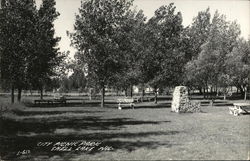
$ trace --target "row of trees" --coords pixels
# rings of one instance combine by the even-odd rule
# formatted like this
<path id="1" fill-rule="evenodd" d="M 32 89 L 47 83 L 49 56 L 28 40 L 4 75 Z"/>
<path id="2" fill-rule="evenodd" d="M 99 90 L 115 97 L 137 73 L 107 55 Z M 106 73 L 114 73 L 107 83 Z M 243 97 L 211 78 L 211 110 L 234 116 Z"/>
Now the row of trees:
<path id="1" fill-rule="evenodd" d="M 217 88 L 223 88 L 224 97 L 226 96 L 229 86 L 234 86 L 239 89 L 246 99 L 247 90 L 249 90 L 250 76 L 250 40 L 246 41 L 240 37 L 240 27 L 236 22 L 232 22 L 226 21 L 226 17 L 223 15 L 221 15 L 216 11 L 212 19 L 208 8 L 206 11 L 200 12 L 189 29 L 188 33 L 190 42 L 189 47 L 191 47 L 190 51 L 196 54 L 185 66 L 186 76 L 185 83 L 192 87 L 196 89 L 203 89 L 204 94 L 210 85 L 212 92 L 218 92 Z"/>
<path id="2" fill-rule="evenodd" d="M 2 7 L 0 10 L 0 73 L 1 85 L 5 88 L 11 88 L 12 104 L 14 101 L 14 90 L 18 89 L 18 101 L 21 101 L 21 93 L 23 89 L 37 89 L 41 91 L 41 99 L 44 86 L 50 82 L 52 77 L 56 76 L 56 72 L 60 71 L 60 64 L 65 58 L 65 54 L 59 52 L 57 45 L 60 39 L 60 38 L 54 36 L 55 32 L 53 23 L 59 15 L 55 8 L 55 0 L 43 0 L 39 9 L 36 8 L 35 1 L 31 0 L 4 0 L 2 3 Z"/>
<path id="3" fill-rule="evenodd" d="M 250 57 L 250 42 L 240 38 L 240 29 L 238 23 L 227 21 L 225 17 L 217 12 L 212 17 L 209 9 L 199 12 L 189 27 L 183 27 L 181 13 L 175 11 L 176 8 L 173 3 L 163 6 L 156 10 L 153 17 L 147 20 L 142 10 L 134 10 L 132 0 L 92 0 L 82 1 L 79 13 L 75 18 L 74 31 L 68 34 L 71 39 L 73 45 L 78 51 L 75 55 L 75 60 L 69 64 L 64 61 L 69 53 L 60 53 L 57 45 L 60 39 L 54 36 L 55 32 L 53 23 L 59 15 L 55 8 L 55 0 L 43 0 L 38 10 L 33 0 L 4 0 L 2 9 L 0 11 L 0 73 L 1 85 L 12 90 L 12 102 L 14 102 L 14 90 L 18 89 L 18 100 L 21 100 L 21 93 L 23 89 L 37 89 L 41 91 L 41 99 L 44 87 L 49 88 L 49 86 L 70 88 L 88 87 L 100 89 L 102 94 L 101 106 L 104 106 L 105 87 L 111 87 L 120 90 L 132 89 L 135 84 L 143 87 L 150 85 L 155 91 L 155 103 L 157 103 L 157 90 L 167 87 L 173 87 L 177 85 L 186 85 L 193 89 L 199 89 L 205 93 L 208 87 L 212 87 L 212 91 L 216 92 L 218 88 L 224 88 L 225 94 L 228 86 L 236 86 L 241 92 L 246 94 L 249 89 Z M 68 78 L 64 77 L 56 78 L 67 67 L 73 69 L 73 74 Z"/>
<path id="4" fill-rule="evenodd" d="M 163 6 L 156 10 L 154 16 L 147 21 L 142 11 L 137 11 L 132 9 L 132 1 L 122 0 L 90 0 L 82 2 L 79 13 L 76 17 L 74 28 L 74 32 L 69 34 L 73 45 L 78 51 L 75 56 L 77 64 L 82 66 L 78 68 L 83 70 L 90 85 L 101 88 L 102 94 L 102 106 L 104 105 L 105 87 L 113 87 L 124 90 L 135 85 L 145 86 L 146 84 L 154 88 L 155 94 L 155 101 L 157 104 L 157 91 L 159 88 L 170 87 L 177 85 L 187 85 L 191 88 L 200 89 L 204 89 L 205 93 L 209 85 L 217 89 L 217 87 L 227 87 L 230 85 L 234 85 L 245 92 L 249 86 L 249 66 L 250 62 L 249 43 L 244 40 L 239 38 L 240 34 L 240 30 L 239 25 L 235 22 L 226 21 L 225 16 L 219 14 L 217 10 L 212 18 L 209 9 L 199 12 L 197 16 L 193 19 L 192 25 L 184 28 L 182 24 L 182 16 L 180 12 L 176 12 L 175 7 L 173 3 Z"/>
<path id="5" fill-rule="evenodd" d="M 180 13 L 175 13 L 175 8 L 173 4 L 167 6 L 163 6 L 155 12 L 155 16 L 145 23 L 146 19 L 142 11 L 131 10 L 132 2 L 123 0 L 114 0 L 110 1 L 104 0 L 90 0 L 82 3 L 79 13 L 76 17 L 75 28 L 75 32 L 71 33 L 72 44 L 79 50 L 76 56 L 77 63 L 82 64 L 82 68 L 87 75 L 87 80 L 91 82 L 95 87 L 99 87 L 102 92 L 102 106 L 104 105 L 105 87 L 114 87 L 122 89 L 126 89 L 135 85 L 140 84 L 144 85 L 149 83 L 155 90 L 156 95 L 158 87 L 175 85 L 180 83 L 178 78 L 182 72 L 181 64 L 184 64 L 183 54 L 181 51 L 181 34 L 183 29 L 182 22 L 182 18 Z"/>

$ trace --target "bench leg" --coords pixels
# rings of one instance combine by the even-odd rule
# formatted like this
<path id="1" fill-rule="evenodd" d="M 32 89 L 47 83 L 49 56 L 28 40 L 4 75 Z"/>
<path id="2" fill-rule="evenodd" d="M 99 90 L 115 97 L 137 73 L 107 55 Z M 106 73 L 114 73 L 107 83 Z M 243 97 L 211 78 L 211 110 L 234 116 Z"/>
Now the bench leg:
<path id="1" fill-rule="evenodd" d="M 233 107 L 229 107 L 229 114 L 233 115 L 234 113 L 234 108 Z"/>
<path id="2" fill-rule="evenodd" d="M 238 110 L 234 110 L 234 116 L 238 116 L 239 114 Z"/>
<path id="3" fill-rule="evenodd" d="M 130 104 L 131 108 L 134 109 L 134 105 L 132 104 Z"/>
<path id="4" fill-rule="evenodd" d="M 120 102 L 118 105 L 118 109 L 121 110 L 122 108 Z"/>

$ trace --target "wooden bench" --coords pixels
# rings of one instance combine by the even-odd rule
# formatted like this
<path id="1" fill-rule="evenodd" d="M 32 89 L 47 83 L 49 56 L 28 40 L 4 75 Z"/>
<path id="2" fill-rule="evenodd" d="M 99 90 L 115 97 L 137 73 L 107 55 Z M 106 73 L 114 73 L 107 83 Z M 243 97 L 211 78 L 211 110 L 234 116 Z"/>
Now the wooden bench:
<path id="1" fill-rule="evenodd" d="M 250 103 L 233 103 L 234 106 L 233 107 L 229 107 L 229 113 L 235 115 L 233 116 L 237 116 L 245 112 L 245 113 L 249 113 L 250 111 Z"/>
<path id="2" fill-rule="evenodd" d="M 39 105 L 53 105 L 51 106 L 58 104 L 62 105 L 66 105 L 66 101 L 67 103 L 66 99 L 62 98 L 58 99 L 44 99 L 34 100 L 35 105 L 39 104 L 37 105 L 41 106 Z"/>
<path id="3" fill-rule="evenodd" d="M 49 104 L 47 105 L 52 104 L 52 101 L 50 100 L 41 99 L 39 100 L 34 100 L 35 105 L 38 105 L 36 104 L 40 105 Z"/>
<path id="4" fill-rule="evenodd" d="M 135 97 L 133 98 L 135 102 L 139 102 L 148 101 L 149 102 L 155 98 L 151 97 L 143 96 L 145 97 Z"/>
<path id="5" fill-rule="evenodd" d="M 117 99 L 118 107 L 119 110 L 123 109 L 122 108 L 122 106 L 129 106 L 134 109 L 134 99 L 132 98 L 124 98 L 122 99 Z"/>

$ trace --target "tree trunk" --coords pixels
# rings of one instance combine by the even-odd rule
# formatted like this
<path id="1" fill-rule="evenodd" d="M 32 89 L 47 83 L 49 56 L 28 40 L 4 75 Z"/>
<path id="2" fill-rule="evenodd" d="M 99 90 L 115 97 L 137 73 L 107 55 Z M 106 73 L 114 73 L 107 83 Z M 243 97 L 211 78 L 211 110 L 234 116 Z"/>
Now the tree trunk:
<path id="1" fill-rule="evenodd" d="M 125 97 L 127 97 L 127 88 L 125 88 Z"/>
<path id="2" fill-rule="evenodd" d="M 206 97 L 206 90 L 204 86 L 203 91 L 203 96 L 205 100 Z"/>
<path id="3" fill-rule="evenodd" d="M 13 104 L 15 99 L 14 96 L 14 89 L 15 91 L 14 86 L 12 83 L 11 92 L 11 103 Z"/>
<path id="4" fill-rule="evenodd" d="M 141 101 L 143 102 L 145 94 L 145 92 L 144 83 L 142 86 L 142 97 Z"/>
<path id="5" fill-rule="evenodd" d="M 217 98 L 219 95 L 218 87 L 217 84 L 215 88 L 216 96 Z"/>
<path id="6" fill-rule="evenodd" d="M 245 88 L 244 100 L 246 101 L 247 97 L 247 88 Z"/>
<path id="7" fill-rule="evenodd" d="M 92 90 L 94 90 L 90 88 L 89 91 L 89 100 L 92 100 Z"/>
<path id="8" fill-rule="evenodd" d="M 155 95 L 154 102 L 156 105 L 157 103 L 157 85 L 154 90 Z"/>
<path id="9" fill-rule="evenodd" d="M 241 96 L 244 98 L 245 93 L 244 88 L 245 87 L 240 86 L 239 90 L 240 89 Z"/>
<path id="10" fill-rule="evenodd" d="M 105 86 L 103 84 L 102 88 L 102 92 L 101 95 L 102 93 L 101 100 L 101 106 L 103 109 L 104 105 L 105 99 L 104 101 L 105 97 Z"/>
<path id="11" fill-rule="evenodd" d="M 203 88 L 199 88 L 199 94 L 202 95 L 203 94 L 202 89 Z"/>
<path id="12" fill-rule="evenodd" d="M 130 95 L 132 99 L 133 96 L 133 85 L 131 85 L 130 88 Z"/>
<path id="13" fill-rule="evenodd" d="M 40 98 L 42 101 L 43 97 L 43 88 L 40 88 Z"/>
<path id="14" fill-rule="evenodd" d="M 222 99 L 226 100 L 226 93 L 224 93 L 224 98 Z"/>
<path id="15" fill-rule="evenodd" d="M 116 89 L 116 96 L 119 96 L 119 91 L 120 90 Z"/>
<path id="16" fill-rule="evenodd" d="M 18 102 L 22 101 L 21 100 L 21 97 L 22 89 L 20 88 L 18 88 Z"/>

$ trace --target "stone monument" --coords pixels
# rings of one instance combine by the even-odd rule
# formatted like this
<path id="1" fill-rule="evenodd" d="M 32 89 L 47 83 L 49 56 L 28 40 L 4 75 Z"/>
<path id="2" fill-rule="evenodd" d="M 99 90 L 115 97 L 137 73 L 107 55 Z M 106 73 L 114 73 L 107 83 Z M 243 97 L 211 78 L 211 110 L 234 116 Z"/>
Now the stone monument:
<path id="1" fill-rule="evenodd" d="M 171 107 L 171 111 L 174 112 L 180 113 L 181 112 L 200 112 L 200 103 L 198 102 L 192 102 L 189 100 L 188 93 L 188 88 L 185 86 L 177 86 L 174 91 L 173 94 L 172 104 Z"/>

